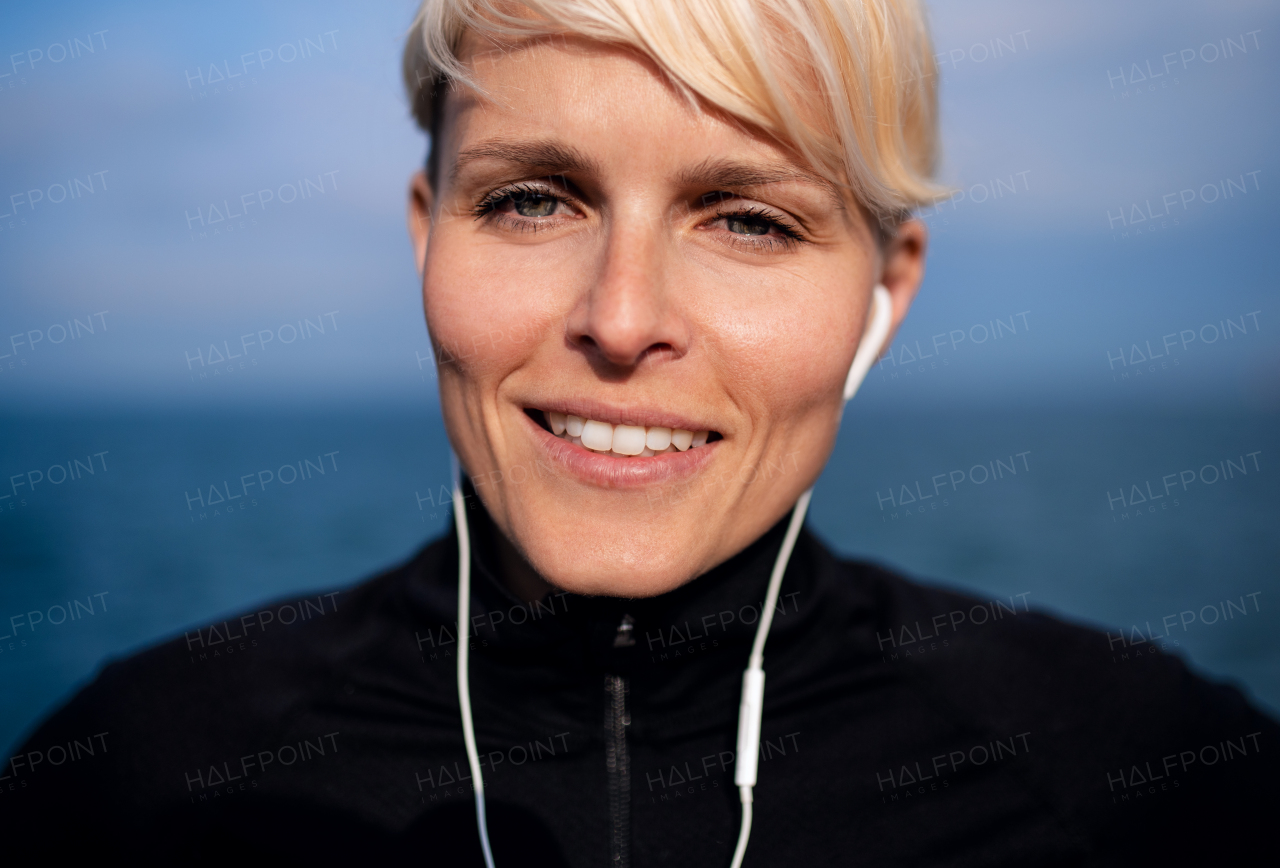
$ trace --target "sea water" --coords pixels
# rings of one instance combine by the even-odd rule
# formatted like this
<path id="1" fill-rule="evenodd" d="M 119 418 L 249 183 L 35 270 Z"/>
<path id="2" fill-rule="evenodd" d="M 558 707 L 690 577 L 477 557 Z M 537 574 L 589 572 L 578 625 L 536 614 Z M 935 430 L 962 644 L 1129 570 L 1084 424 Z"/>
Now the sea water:
<path id="1" fill-rule="evenodd" d="M 0 738 L 11 746 L 111 660 L 281 596 L 340 588 L 411 557 L 424 543 L 445 532 L 449 519 L 449 447 L 436 412 L 356 410 L 329 414 L 260 413 L 11 417 L 3 420 L 0 519 Z M 832 459 L 817 486 L 808 524 L 843 555 L 881 562 L 924 582 L 958 588 L 987 600 L 1044 611 L 1104 630 L 1118 665 L 1136 665 L 1132 654 L 1160 641 L 1208 676 L 1230 680 L 1270 710 L 1280 709 L 1280 655 L 1273 640 L 1280 597 L 1280 488 L 1275 464 L 1280 430 L 1273 415 L 1164 416 L 1055 412 L 940 412 L 935 415 L 867 415 L 850 410 Z M 754 485 L 786 485 L 785 463 L 751 477 Z"/>

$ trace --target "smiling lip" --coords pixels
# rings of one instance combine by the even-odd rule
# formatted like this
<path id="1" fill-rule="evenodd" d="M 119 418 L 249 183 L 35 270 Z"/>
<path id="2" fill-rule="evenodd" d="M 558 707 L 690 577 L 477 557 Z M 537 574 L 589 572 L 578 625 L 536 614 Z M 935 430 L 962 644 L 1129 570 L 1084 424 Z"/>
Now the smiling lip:
<path id="1" fill-rule="evenodd" d="M 524 406 L 546 412 L 552 411 L 616 425 L 635 425 L 647 427 L 664 427 L 674 429 L 718 431 L 723 437 L 726 432 L 697 420 L 658 410 L 619 407 L 590 400 L 551 400 L 545 402 L 537 401 Z"/>
<path id="2" fill-rule="evenodd" d="M 580 480 L 598 487 L 610 489 L 640 489 L 657 485 L 686 482 L 708 464 L 722 441 L 718 440 L 688 451 L 668 453 L 647 457 L 619 457 L 606 453 L 594 452 L 553 435 L 525 413 L 519 413 L 533 437 L 552 461 Z M 676 417 L 645 414 L 639 418 L 668 420 Z M 593 412 L 599 413 L 607 408 L 595 408 Z M 619 425 L 625 420 L 618 414 Z"/>

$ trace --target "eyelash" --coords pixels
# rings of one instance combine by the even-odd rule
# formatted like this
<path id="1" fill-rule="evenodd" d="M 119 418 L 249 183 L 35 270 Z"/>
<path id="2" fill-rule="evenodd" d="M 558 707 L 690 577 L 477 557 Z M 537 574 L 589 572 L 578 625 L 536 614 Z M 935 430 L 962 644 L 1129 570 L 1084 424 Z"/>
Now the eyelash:
<path id="1" fill-rule="evenodd" d="M 781 238 L 771 238 L 760 236 L 754 236 L 756 240 L 750 240 L 753 236 L 745 236 L 732 232 L 734 244 L 745 244 L 750 247 L 771 249 L 776 246 L 788 248 L 807 241 L 797 226 L 772 212 L 757 206 L 746 208 L 716 212 L 716 219 L 739 218 L 755 218 L 765 221 L 780 233 Z"/>
<path id="2" fill-rule="evenodd" d="M 520 183 L 499 188 L 487 193 L 470 212 L 475 220 L 498 220 L 520 231 L 537 231 L 542 221 L 537 218 L 512 217 L 499 212 L 498 207 L 520 194 L 548 197 L 562 204 L 573 205 L 572 199 L 542 186 Z M 781 237 L 745 236 L 738 233 L 730 233 L 733 237 L 731 243 L 745 248 L 758 250 L 779 247 L 789 248 L 808 241 L 797 226 L 769 210 L 756 206 L 746 208 L 716 211 L 714 219 L 743 218 L 754 218 L 762 220 L 778 231 Z"/>
<path id="3" fill-rule="evenodd" d="M 497 216 L 497 207 L 518 195 L 542 196 L 553 199 L 563 204 L 572 204 L 569 199 L 549 189 L 539 186 L 521 183 L 502 187 L 488 193 L 482 199 L 472 210 L 472 215 L 476 220 Z M 531 229 L 536 231 L 536 225 L 528 225 L 535 218 L 523 218 L 520 222 L 526 224 Z"/>

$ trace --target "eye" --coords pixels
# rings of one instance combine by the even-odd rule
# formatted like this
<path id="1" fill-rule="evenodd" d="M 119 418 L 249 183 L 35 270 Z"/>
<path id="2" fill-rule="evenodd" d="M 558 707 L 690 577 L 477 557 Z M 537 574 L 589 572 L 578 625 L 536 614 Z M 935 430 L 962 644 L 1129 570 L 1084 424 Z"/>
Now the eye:
<path id="1" fill-rule="evenodd" d="M 728 233 L 728 241 L 737 246 L 756 251 L 764 251 L 792 247 L 807 240 L 800 228 L 779 212 L 758 206 L 748 206 L 743 208 L 718 210 L 706 228 L 719 228 Z M 704 204 L 712 204 L 716 198 L 723 200 L 733 198 L 728 194 L 709 194 L 703 198 Z"/>
<path id="2" fill-rule="evenodd" d="M 529 217 L 545 217 L 553 214 L 560 203 L 558 199 L 544 193 L 536 192 L 517 192 L 509 195 L 509 200 L 514 211 L 522 216 Z"/>
<path id="3" fill-rule="evenodd" d="M 546 188 L 529 184 L 516 184 L 497 189 L 486 195 L 472 211 L 473 217 L 480 219 L 488 217 L 520 224 L 520 228 L 535 229 L 542 220 L 553 217 L 571 216 L 574 212 L 566 197 Z"/>
<path id="4" fill-rule="evenodd" d="M 762 217 L 754 215 L 733 214 L 725 217 L 726 227 L 731 233 L 754 236 L 767 235 L 774 226 L 772 222 Z"/>

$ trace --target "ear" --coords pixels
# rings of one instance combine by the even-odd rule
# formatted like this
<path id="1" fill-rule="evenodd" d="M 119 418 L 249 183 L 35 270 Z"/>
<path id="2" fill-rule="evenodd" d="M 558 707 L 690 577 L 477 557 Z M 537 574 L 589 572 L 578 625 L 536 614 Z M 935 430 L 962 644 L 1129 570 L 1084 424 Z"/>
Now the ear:
<path id="1" fill-rule="evenodd" d="M 892 301 L 892 325 L 883 346 L 889 346 L 917 294 L 925 274 L 925 261 L 928 242 L 928 229 L 921 220 L 912 219 L 904 221 L 898 226 L 895 234 L 885 245 L 880 283 L 888 290 Z"/>
<path id="2" fill-rule="evenodd" d="M 412 176 L 408 192 L 407 215 L 408 230 L 414 250 L 414 258 L 420 277 L 424 272 L 425 257 L 431 225 L 433 193 L 423 171 L 419 171 Z"/>

